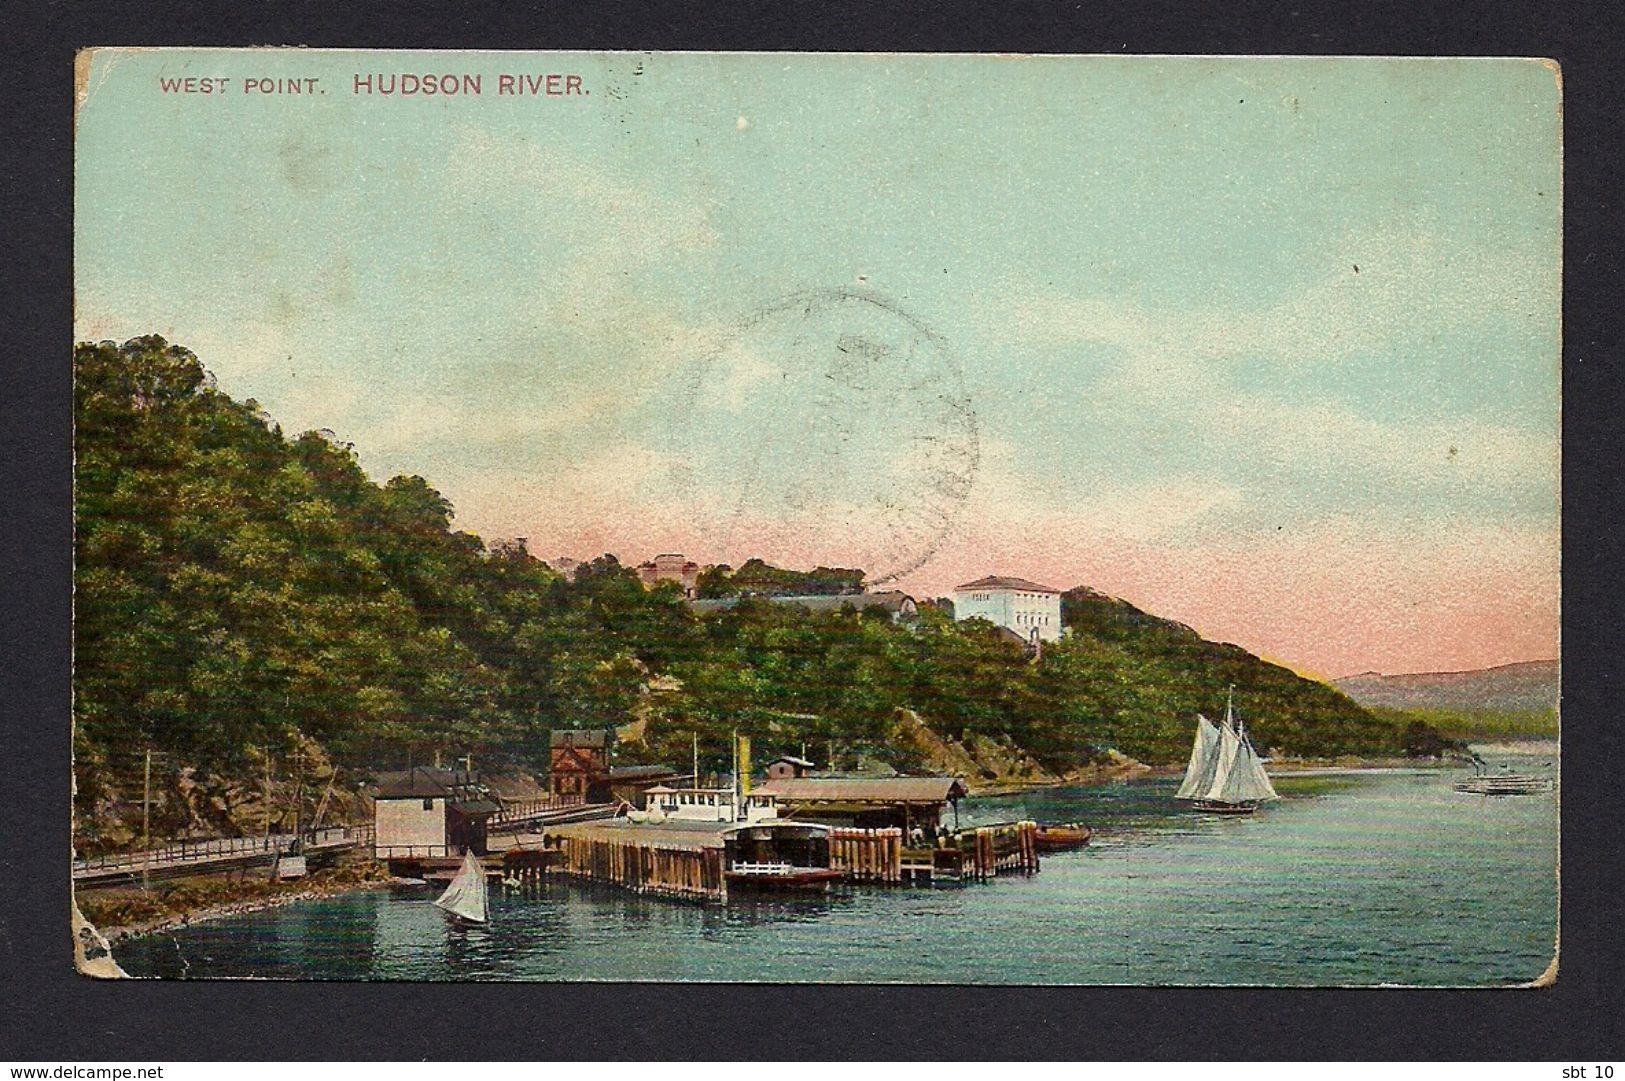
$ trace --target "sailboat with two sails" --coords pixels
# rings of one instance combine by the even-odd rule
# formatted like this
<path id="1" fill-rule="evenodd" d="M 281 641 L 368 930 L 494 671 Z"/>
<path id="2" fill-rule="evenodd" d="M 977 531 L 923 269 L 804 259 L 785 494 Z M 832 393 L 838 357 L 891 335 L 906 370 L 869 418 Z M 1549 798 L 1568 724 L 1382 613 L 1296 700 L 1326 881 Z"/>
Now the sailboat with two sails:
<path id="1" fill-rule="evenodd" d="M 1279 798 L 1241 720 L 1234 715 L 1232 687 L 1223 721 L 1216 724 L 1199 713 L 1196 737 L 1184 779 L 1174 798 L 1202 812 L 1228 814 L 1252 814 L 1261 803 Z"/>

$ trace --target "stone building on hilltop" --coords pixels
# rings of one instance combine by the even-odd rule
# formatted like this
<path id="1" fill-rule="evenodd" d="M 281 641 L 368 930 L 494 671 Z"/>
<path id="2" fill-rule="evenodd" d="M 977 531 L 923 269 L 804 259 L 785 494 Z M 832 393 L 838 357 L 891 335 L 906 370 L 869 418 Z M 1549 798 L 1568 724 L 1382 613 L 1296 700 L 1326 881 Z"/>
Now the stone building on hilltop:
<path id="1" fill-rule="evenodd" d="M 956 622 L 978 617 L 1012 632 L 1026 644 L 1058 640 L 1062 635 L 1061 610 L 1061 591 L 1022 578 L 1003 576 L 988 576 L 956 587 L 952 592 Z"/>
<path id="2" fill-rule="evenodd" d="M 652 560 L 640 564 L 635 570 L 644 587 L 651 589 L 663 582 L 673 582 L 679 585 L 684 597 L 692 599 L 697 595 L 698 577 L 701 569 L 699 564 L 678 553 L 659 554 Z"/>

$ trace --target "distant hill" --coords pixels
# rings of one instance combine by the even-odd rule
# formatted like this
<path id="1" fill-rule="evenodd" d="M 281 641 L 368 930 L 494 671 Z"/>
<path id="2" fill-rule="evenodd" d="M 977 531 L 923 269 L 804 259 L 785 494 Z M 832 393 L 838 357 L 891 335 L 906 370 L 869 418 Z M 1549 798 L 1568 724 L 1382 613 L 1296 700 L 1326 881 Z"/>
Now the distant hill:
<path id="1" fill-rule="evenodd" d="M 1397 709 L 1511 713 L 1549 710 L 1557 705 L 1559 689 L 1559 661 L 1539 660 L 1468 671 L 1415 673 L 1386 675 L 1371 671 L 1334 680 L 1334 685 L 1363 706 Z"/>
<path id="2" fill-rule="evenodd" d="M 1206 640 L 1187 625 L 1146 612 L 1129 603 L 1079 585 L 1062 594 L 1062 620 L 1071 633 L 1056 647 L 1046 650 L 1045 661 L 1063 670 L 1075 664 L 1079 674 L 1067 696 L 1095 711 L 1111 745 L 1145 762 L 1176 763 L 1188 755 L 1195 712 L 1222 716 L 1228 686 L 1235 686 L 1235 707 L 1248 722 L 1257 742 L 1277 755 L 1308 757 L 1410 753 L 1433 754 L 1443 749 L 1428 726 L 1411 717 L 1379 718 L 1333 686 L 1310 680 L 1232 644 Z"/>

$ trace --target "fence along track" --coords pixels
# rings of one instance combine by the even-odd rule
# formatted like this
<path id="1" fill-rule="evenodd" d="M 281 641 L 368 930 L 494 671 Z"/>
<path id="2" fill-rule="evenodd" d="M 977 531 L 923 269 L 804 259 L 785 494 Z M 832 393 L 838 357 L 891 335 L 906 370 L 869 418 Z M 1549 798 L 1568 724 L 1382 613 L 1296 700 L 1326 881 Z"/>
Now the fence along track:
<path id="1" fill-rule="evenodd" d="M 294 834 L 273 834 L 267 837 L 245 837 L 173 842 L 153 849 L 74 859 L 72 875 L 75 883 L 88 884 L 146 873 L 162 873 L 184 870 L 217 868 L 269 859 L 286 852 L 295 840 Z M 304 851 L 308 854 L 329 852 L 370 845 L 374 835 L 374 826 L 332 827 L 304 834 Z"/>

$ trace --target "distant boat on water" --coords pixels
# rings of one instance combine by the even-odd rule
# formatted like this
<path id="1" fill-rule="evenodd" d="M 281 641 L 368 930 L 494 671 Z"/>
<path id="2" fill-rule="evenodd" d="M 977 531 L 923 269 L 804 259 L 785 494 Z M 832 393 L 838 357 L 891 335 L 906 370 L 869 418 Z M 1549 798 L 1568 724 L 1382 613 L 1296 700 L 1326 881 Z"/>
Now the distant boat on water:
<path id="1" fill-rule="evenodd" d="M 451 915 L 473 924 L 485 924 L 488 920 L 488 889 L 484 867 L 472 852 L 467 852 L 458 872 L 442 895 L 433 903 Z"/>
<path id="2" fill-rule="evenodd" d="M 1545 775 L 1514 772 L 1504 765 L 1501 772 L 1493 772 L 1488 763 L 1475 754 L 1471 756 L 1475 766 L 1475 776 L 1454 782 L 1453 787 L 1456 791 L 1493 796 L 1503 796 L 1533 794 L 1550 790 L 1553 786 L 1552 779 Z"/>
<path id="3" fill-rule="evenodd" d="M 1184 778 L 1174 798 L 1191 805 L 1194 809 L 1210 813 L 1251 814 L 1260 803 L 1279 798 L 1242 722 L 1233 713 L 1233 687 L 1223 722 L 1216 724 L 1199 713 L 1195 741 Z"/>

